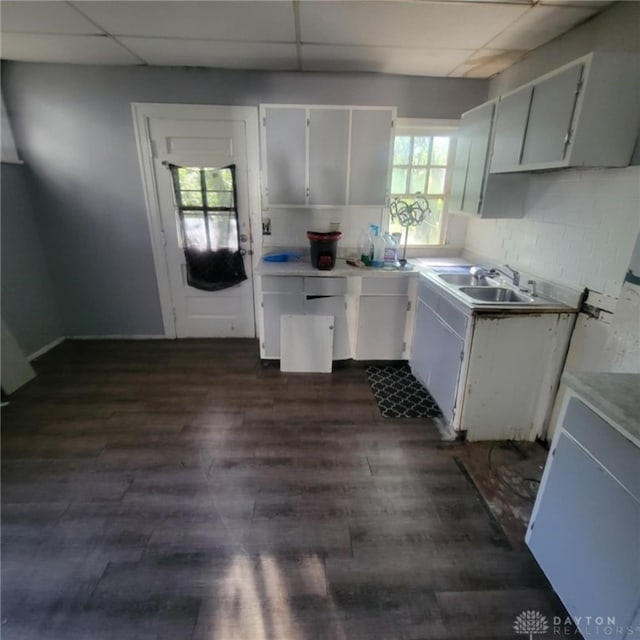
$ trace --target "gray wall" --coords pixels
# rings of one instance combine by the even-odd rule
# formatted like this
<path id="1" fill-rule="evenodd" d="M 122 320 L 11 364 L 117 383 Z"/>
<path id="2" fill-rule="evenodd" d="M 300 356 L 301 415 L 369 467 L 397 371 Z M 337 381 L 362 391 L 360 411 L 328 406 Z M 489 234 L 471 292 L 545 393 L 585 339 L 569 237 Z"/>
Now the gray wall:
<path id="1" fill-rule="evenodd" d="M 50 270 L 47 264 L 30 194 L 30 182 L 27 168 L 22 165 L 3 163 L 1 169 L 1 227 L 2 315 L 24 353 L 28 356 L 63 335 L 62 326 L 50 276 Z"/>
<path id="2" fill-rule="evenodd" d="M 3 64 L 2 88 L 19 151 L 38 179 L 38 223 L 42 226 L 66 335 L 161 334 L 163 330 L 132 121 L 131 102 L 155 102 L 230 105 L 257 105 L 262 102 L 385 105 L 396 105 L 401 117 L 457 118 L 464 111 L 486 100 L 488 81 L 352 74 L 234 72 L 200 69 L 128 67 L 102 67 L 16 63 Z"/>

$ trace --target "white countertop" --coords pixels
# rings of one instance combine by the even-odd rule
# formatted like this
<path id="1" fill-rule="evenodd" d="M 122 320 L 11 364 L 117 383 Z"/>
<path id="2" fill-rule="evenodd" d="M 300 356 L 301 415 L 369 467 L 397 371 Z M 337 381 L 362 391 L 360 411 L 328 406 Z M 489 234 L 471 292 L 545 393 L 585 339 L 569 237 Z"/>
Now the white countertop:
<path id="1" fill-rule="evenodd" d="M 565 372 L 562 378 L 563 382 L 610 421 L 614 428 L 640 448 L 640 374 L 614 373 L 577 373 Z"/>
<path id="2" fill-rule="evenodd" d="M 348 265 L 344 259 L 337 259 L 335 267 L 331 270 L 320 270 L 312 267 L 309 261 L 303 259 L 286 262 L 267 262 L 261 261 L 256 270 L 260 275 L 287 276 L 348 277 L 366 276 L 387 277 L 410 276 L 414 277 L 418 275 L 419 271 L 415 269 L 395 269 L 364 267 L 360 268 Z"/>

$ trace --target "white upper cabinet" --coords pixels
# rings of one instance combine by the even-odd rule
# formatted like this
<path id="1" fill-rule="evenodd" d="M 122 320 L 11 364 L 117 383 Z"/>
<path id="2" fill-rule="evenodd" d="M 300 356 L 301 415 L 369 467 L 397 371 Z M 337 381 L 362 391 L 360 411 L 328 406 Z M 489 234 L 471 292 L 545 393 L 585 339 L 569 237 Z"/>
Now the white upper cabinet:
<path id="1" fill-rule="evenodd" d="M 500 99 L 500 105 L 495 127 L 495 136 L 491 161 L 491 171 L 498 172 L 519 165 L 521 159 L 523 143 L 525 136 L 528 115 L 532 91 L 531 87 L 525 87 Z"/>
<path id="2" fill-rule="evenodd" d="M 460 212 L 475 214 L 480 211 L 483 186 L 486 173 L 486 167 L 493 121 L 495 102 L 490 102 L 463 114 L 461 118 L 452 176 L 450 202 L 450 210 Z"/>
<path id="3" fill-rule="evenodd" d="M 301 105 L 261 105 L 261 126 L 263 200 L 265 205 L 282 207 L 370 205 L 383 206 L 387 203 L 393 127 L 396 109 L 389 107 L 309 106 Z"/>
<path id="4" fill-rule="evenodd" d="M 268 131 L 263 127 L 263 133 L 266 137 L 263 149 L 266 155 L 265 162 L 265 167 L 269 199 L 275 202 L 290 205 L 304 205 L 307 199 L 305 166 L 306 162 L 306 110 L 302 108 L 286 108 L 269 107 L 264 110 L 264 118 L 269 124 Z"/>
<path id="5" fill-rule="evenodd" d="M 498 103 L 492 156 L 490 169 L 492 173 L 514 172 L 569 167 L 617 167 L 629 165 L 640 123 L 640 57 L 636 54 L 595 52 L 587 55 L 500 98 Z"/>
<path id="6" fill-rule="evenodd" d="M 449 212 L 466 214 L 489 218 L 518 218 L 524 214 L 524 200 L 526 185 L 526 177 L 519 175 L 492 175 L 488 173 L 488 165 L 491 149 L 496 101 L 491 101 L 462 114 L 454 159 L 449 206 Z"/>
<path id="7" fill-rule="evenodd" d="M 365 109 L 352 109 L 350 174 L 348 204 L 353 205 L 385 205 L 387 201 L 389 176 L 389 168 L 391 163 L 390 154 L 392 146 L 392 128 L 395 112 L 390 109 L 377 110 Z"/>
<path id="8" fill-rule="evenodd" d="M 345 109 L 314 109 L 309 109 L 309 204 L 316 205 L 344 205 L 347 181 L 349 130 L 349 111 Z"/>

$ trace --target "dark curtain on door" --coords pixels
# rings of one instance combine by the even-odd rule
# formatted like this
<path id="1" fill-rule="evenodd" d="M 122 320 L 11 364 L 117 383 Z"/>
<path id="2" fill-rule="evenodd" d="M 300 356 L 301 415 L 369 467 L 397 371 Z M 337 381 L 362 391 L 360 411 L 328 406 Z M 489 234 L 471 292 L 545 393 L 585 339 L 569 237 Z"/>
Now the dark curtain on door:
<path id="1" fill-rule="evenodd" d="M 220 168 L 184 167 L 169 164 L 172 176 L 181 234 L 186 263 L 187 279 L 188 286 L 207 291 L 217 291 L 237 285 L 247 279 L 243 259 L 243 252 L 239 246 L 239 232 L 235 164 Z"/>

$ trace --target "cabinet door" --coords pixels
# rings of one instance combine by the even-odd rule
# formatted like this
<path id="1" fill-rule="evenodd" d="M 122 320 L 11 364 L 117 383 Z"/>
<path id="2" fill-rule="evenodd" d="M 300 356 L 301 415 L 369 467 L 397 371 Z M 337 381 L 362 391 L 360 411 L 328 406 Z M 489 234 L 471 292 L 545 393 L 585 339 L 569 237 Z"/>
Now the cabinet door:
<path id="1" fill-rule="evenodd" d="M 314 315 L 290 315 L 286 314 L 281 316 L 281 362 L 280 367 L 282 372 L 309 372 L 330 373 L 332 369 L 334 333 L 334 316 Z"/>
<path id="2" fill-rule="evenodd" d="M 265 111 L 266 122 L 263 123 L 268 191 L 268 200 L 271 205 L 277 204 L 288 205 L 305 205 L 306 198 L 306 110 L 302 108 L 289 108 L 267 107 Z"/>
<path id="3" fill-rule="evenodd" d="M 456 397 L 464 343 L 462 339 L 458 336 L 432 312 L 434 318 L 430 320 L 430 329 L 432 337 L 429 348 L 430 370 L 427 388 L 437 403 L 444 417 L 448 423 L 452 423 L 456 401 Z"/>
<path id="4" fill-rule="evenodd" d="M 280 332 L 281 316 L 287 314 L 302 314 L 304 311 L 304 296 L 299 294 L 293 294 L 265 293 L 263 296 L 263 322 L 264 332 L 263 341 L 265 358 L 280 359 Z"/>
<path id="5" fill-rule="evenodd" d="M 465 113 L 462 117 L 457 140 L 455 154 L 450 187 L 449 212 L 468 212 L 463 209 L 464 195 L 466 184 L 471 146 L 471 142 L 468 129 L 465 122 Z"/>
<path id="6" fill-rule="evenodd" d="M 519 170 L 532 93 L 532 87 L 527 86 L 499 100 L 497 109 L 495 131 L 491 164 L 491 171 L 496 173 L 514 171 Z"/>
<path id="7" fill-rule="evenodd" d="M 390 155 L 393 114 L 392 110 L 375 110 L 353 109 L 352 114 L 350 172 L 349 187 L 349 205 L 373 205 L 382 206 L 386 204 L 389 176 Z"/>
<path id="8" fill-rule="evenodd" d="M 418 299 L 416 306 L 416 312 L 410 364 L 413 375 L 426 387 L 429 378 L 431 361 L 429 357 L 430 335 L 430 326 L 434 315 L 433 312 L 422 300 Z"/>
<path id="9" fill-rule="evenodd" d="M 344 296 L 322 296 L 320 297 L 307 297 L 304 306 L 304 313 L 308 315 L 331 316 L 335 317 L 335 324 L 333 332 L 333 358 L 337 360 L 351 358 L 351 353 L 345 301 Z"/>
<path id="10" fill-rule="evenodd" d="M 309 117 L 309 204 L 320 205 L 346 205 L 346 197 L 349 127 L 349 109 L 311 109 Z"/>
<path id="11" fill-rule="evenodd" d="M 532 552 L 571 616 L 599 615 L 615 617 L 616 626 L 626 627 L 633 619 L 640 590 L 640 505 L 598 464 L 576 443 L 561 433 L 547 463 L 548 467 L 536 503 L 533 519 L 528 530 L 526 540 Z M 586 638 L 595 635 L 595 630 L 578 625 Z"/>
<path id="12" fill-rule="evenodd" d="M 453 419 L 464 341 L 442 322 L 436 313 L 422 301 L 418 301 L 411 365 L 415 376 L 423 383 L 436 401 L 446 420 L 450 423 Z"/>
<path id="13" fill-rule="evenodd" d="M 461 211 L 472 214 L 476 214 L 480 212 L 488 160 L 489 144 L 495 104 L 491 103 L 474 110 L 467 114 L 465 134 L 469 141 L 469 150 L 467 170 Z"/>
<path id="14" fill-rule="evenodd" d="M 359 302 L 357 343 L 356 350 L 356 359 L 367 360 L 398 360 L 403 358 L 405 326 L 407 315 L 408 296 L 361 296 Z"/>
<path id="15" fill-rule="evenodd" d="M 565 159 L 579 87 L 585 65 L 579 64 L 549 78 L 534 86 L 522 158 L 522 165 L 559 162 Z"/>

